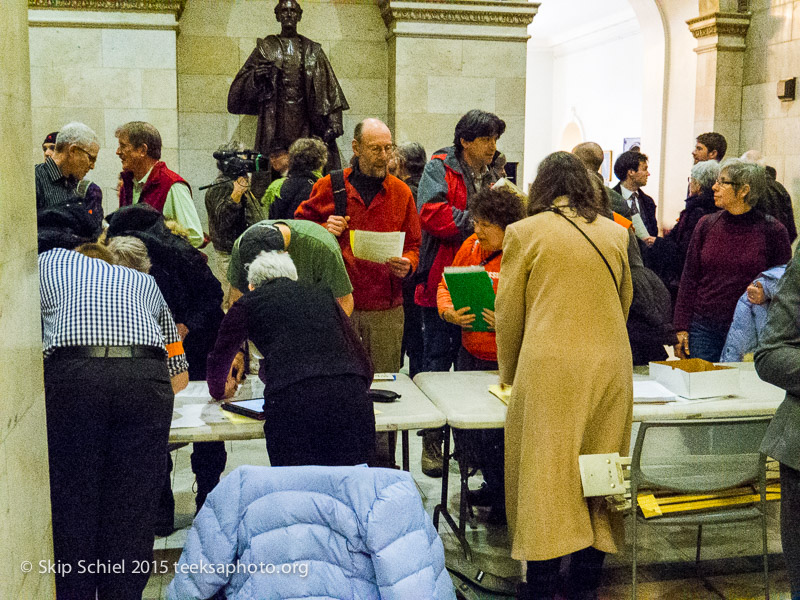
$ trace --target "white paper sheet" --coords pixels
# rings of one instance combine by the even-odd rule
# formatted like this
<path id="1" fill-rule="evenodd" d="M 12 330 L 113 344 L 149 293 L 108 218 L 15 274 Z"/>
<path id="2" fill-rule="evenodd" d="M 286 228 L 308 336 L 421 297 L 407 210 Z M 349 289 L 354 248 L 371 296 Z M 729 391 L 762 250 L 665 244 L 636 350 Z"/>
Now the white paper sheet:
<path id="1" fill-rule="evenodd" d="M 193 398 L 203 398 L 207 399 L 210 398 L 207 381 L 190 381 L 187 386 L 187 387 L 180 391 L 176 396 Z"/>
<path id="2" fill-rule="evenodd" d="M 202 426 L 206 424 L 201 417 L 202 412 L 206 405 L 207 404 L 191 404 L 175 408 L 174 411 L 182 415 L 181 417 L 172 421 L 170 427 L 171 429 L 182 428 L 189 428 Z"/>
<path id="3" fill-rule="evenodd" d="M 672 401 L 677 400 L 677 395 L 670 391 L 663 385 L 655 381 L 647 380 L 643 381 L 633 381 L 633 394 L 635 403 L 654 403 Z"/>
<path id="4" fill-rule="evenodd" d="M 388 259 L 402 256 L 405 236 L 405 232 L 379 232 L 359 230 L 351 230 L 350 235 L 351 246 L 354 256 L 361 259 L 379 263 L 385 263 Z"/>
<path id="5" fill-rule="evenodd" d="M 650 235 L 643 221 L 640 213 L 637 213 L 631 216 L 631 220 L 635 231 L 635 235 L 640 239 L 644 239 L 651 236 Z"/>

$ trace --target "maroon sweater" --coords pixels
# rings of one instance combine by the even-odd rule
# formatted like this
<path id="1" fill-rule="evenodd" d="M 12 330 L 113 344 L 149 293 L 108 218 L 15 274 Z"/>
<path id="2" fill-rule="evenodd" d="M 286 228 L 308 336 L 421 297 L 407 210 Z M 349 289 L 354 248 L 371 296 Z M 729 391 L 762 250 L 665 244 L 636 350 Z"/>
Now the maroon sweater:
<path id="1" fill-rule="evenodd" d="M 763 271 L 790 261 L 791 251 L 787 230 L 779 221 L 756 210 L 751 210 L 741 215 L 733 215 L 726 211 L 706 215 L 698 222 L 691 239 L 677 297 L 673 323 L 676 330 L 687 331 L 693 321 L 701 320 L 708 324 L 729 327 L 732 320 L 737 301 L 750 283 Z"/>

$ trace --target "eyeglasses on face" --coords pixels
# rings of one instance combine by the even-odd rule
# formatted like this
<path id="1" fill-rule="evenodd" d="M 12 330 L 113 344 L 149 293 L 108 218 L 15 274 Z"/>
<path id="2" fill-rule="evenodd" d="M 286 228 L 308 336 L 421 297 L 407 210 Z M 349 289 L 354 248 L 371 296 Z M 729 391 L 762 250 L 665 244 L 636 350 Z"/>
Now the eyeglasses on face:
<path id="1" fill-rule="evenodd" d="M 379 155 L 385 152 L 387 155 L 391 155 L 395 151 L 395 146 L 392 144 L 383 146 L 379 145 L 372 145 L 367 147 L 367 149 L 371 154 L 375 155 Z"/>
<path id="2" fill-rule="evenodd" d="M 97 159 L 97 155 L 94 155 L 87 150 L 79 146 L 75 145 L 74 147 L 80 150 L 86 154 L 89 159 L 90 164 L 94 165 Z"/>
<path id="3" fill-rule="evenodd" d="M 738 184 L 730 180 L 724 180 L 720 178 L 716 179 L 716 184 L 720 186 L 729 185 L 736 187 Z"/>

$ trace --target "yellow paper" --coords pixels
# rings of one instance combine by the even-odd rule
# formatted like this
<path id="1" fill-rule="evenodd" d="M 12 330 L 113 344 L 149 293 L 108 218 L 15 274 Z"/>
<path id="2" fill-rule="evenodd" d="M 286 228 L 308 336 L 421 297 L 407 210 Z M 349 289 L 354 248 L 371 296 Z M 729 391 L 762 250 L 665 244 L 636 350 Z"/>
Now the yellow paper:
<path id="1" fill-rule="evenodd" d="M 242 415 L 237 414 L 229 411 L 220 409 L 227 419 L 231 422 L 235 424 L 243 424 L 256 422 L 260 422 L 260 420 L 249 417 Z"/>
<path id="2" fill-rule="evenodd" d="M 493 385 L 488 386 L 488 391 L 501 400 L 504 404 L 508 405 L 511 395 L 512 390 L 512 386 L 503 384 L 493 384 Z"/>

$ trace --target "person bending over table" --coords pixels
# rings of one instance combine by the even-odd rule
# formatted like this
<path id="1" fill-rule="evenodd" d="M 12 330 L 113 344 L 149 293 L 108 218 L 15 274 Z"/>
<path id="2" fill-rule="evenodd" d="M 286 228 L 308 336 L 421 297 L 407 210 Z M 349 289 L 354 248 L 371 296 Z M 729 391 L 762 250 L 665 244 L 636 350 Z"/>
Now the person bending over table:
<path id="1" fill-rule="evenodd" d="M 524 217 L 524 210 L 521 198 L 507 188 L 495 189 L 485 188 L 468 201 L 468 207 L 473 219 L 475 233 L 468 237 L 456 254 L 452 266 L 482 266 L 489 274 L 496 293 L 498 285 L 502 255 L 502 248 L 506 227 Z M 442 319 L 462 328 L 462 342 L 455 366 L 456 371 L 487 370 L 497 370 L 497 349 L 494 329 L 495 312 L 485 308 L 481 314 L 491 329 L 487 331 L 471 331 L 476 316 L 468 306 L 455 310 L 444 276 L 439 284 L 437 298 L 439 314 Z M 503 429 L 477 430 L 475 451 L 485 482 L 482 488 L 468 493 L 470 505 L 490 506 L 489 521 L 495 523 L 505 522 L 505 500 L 503 471 L 504 437 Z"/>
<path id="2" fill-rule="evenodd" d="M 375 422 L 373 406 L 367 394 L 373 378 L 372 364 L 343 311 L 327 287 L 297 281 L 297 270 L 287 252 L 262 252 L 250 264 L 248 274 L 250 293 L 243 296 L 231 306 L 220 327 L 215 346 L 208 358 L 207 379 L 210 395 L 216 399 L 229 398 L 236 392 L 236 382 L 229 374 L 233 360 L 244 340 L 249 338 L 264 357 L 260 365 L 259 376 L 264 383 L 265 438 L 271 466 L 324 465 L 354 465 L 372 461 L 375 448 Z"/>
<path id="3" fill-rule="evenodd" d="M 606 552 L 616 552 L 622 522 L 613 522 L 603 499 L 583 497 L 578 457 L 582 454 L 628 452 L 632 419 L 632 357 L 625 324 L 633 293 L 628 260 L 628 231 L 608 219 L 597 218 L 603 206 L 590 181 L 586 168 L 572 153 L 556 152 L 543 159 L 530 191 L 529 218 L 508 226 L 503 245 L 502 275 L 496 301 L 496 326 L 500 382 L 513 385 L 506 421 L 505 444 L 506 505 L 514 558 L 527 561 L 527 593 L 519 598 L 556 598 L 562 556 L 571 555 L 565 598 L 594 598 Z"/>
<path id="4" fill-rule="evenodd" d="M 755 208 L 765 187 L 765 171 L 763 167 L 737 159 L 728 159 L 722 164 L 719 177 L 713 187 L 716 206 L 724 210 L 702 217 L 692 235 L 678 292 L 673 323 L 677 333 L 678 343 L 675 347 L 675 354 L 680 358 L 699 358 L 714 362 L 719 361 L 738 300 L 758 274 L 772 267 L 787 263 L 791 257 L 791 249 L 787 230 L 779 221 Z"/>

